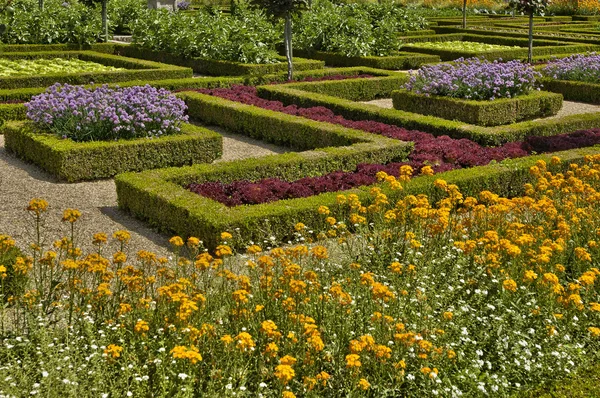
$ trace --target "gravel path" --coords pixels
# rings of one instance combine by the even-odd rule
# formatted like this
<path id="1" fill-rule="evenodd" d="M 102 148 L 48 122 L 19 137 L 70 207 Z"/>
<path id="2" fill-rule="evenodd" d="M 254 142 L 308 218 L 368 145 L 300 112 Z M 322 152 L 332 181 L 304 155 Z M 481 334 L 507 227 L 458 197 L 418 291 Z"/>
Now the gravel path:
<path id="1" fill-rule="evenodd" d="M 584 114 L 591 113 L 600 112 L 600 105 L 595 105 L 577 102 L 569 101 L 563 101 L 563 107 L 556 115 L 542 119 L 545 120 L 550 120 L 560 118 L 566 116 L 580 114 Z M 362 102 L 361 103 L 369 104 L 378 106 L 382 108 L 391 109 L 393 108 L 392 98 L 387 98 L 385 99 L 379 99 L 370 101 Z M 539 119 L 534 119 L 537 120 L 543 120 Z"/>
<path id="2" fill-rule="evenodd" d="M 131 232 L 132 237 L 129 247 L 130 252 L 134 253 L 141 249 L 153 251 L 161 255 L 169 255 L 168 242 L 169 235 L 159 234 L 142 222 L 137 220 L 118 209 L 115 185 L 113 179 L 71 184 L 60 182 L 37 166 L 23 162 L 7 152 L 4 147 L 4 137 L 0 134 L 0 233 L 12 235 L 21 247 L 32 241 L 33 233 L 32 220 L 24 209 L 31 198 L 40 197 L 50 202 L 46 219 L 47 245 L 67 234 L 68 226 L 61 222 L 62 211 L 67 208 L 77 208 L 84 214 L 78 224 L 79 228 L 77 235 L 83 240 L 77 244 L 85 250 L 92 249 L 91 236 L 97 232 L 103 232 L 111 234 L 116 230 L 125 229 Z M 284 149 L 242 136 L 237 136 L 215 128 L 214 130 L 224 135 L 224 152 L 222 161 L 261 156 L 277 153 L 284 153 Z"/>

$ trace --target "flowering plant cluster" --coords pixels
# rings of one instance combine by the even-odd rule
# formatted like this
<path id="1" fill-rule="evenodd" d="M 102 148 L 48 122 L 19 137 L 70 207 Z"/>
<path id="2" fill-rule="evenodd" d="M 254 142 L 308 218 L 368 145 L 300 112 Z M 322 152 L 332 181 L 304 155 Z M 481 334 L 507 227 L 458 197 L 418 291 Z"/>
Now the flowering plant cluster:
<path id="1" fill-rule="evenodd" d="M 106 85 L 90 89 L 78 86 L 55 84 L 47 89 L 45 93 L 33 97 L 26 105 L 27 117 L 43 128 L 59 136 L 77 141 L 84 141 L 130 139 L 144 137 L 156 137 L 180 132 L 180 124 L 189 118 L 184 114 L 187 108 L 184 102 L 173 95 L 168 90 L 154 88 L 149 85 L 123 88 L 118 87 L 110 88 Z"/>
<path id="2" fill-rule="evenodd" d="M 338 195 L 336 208 L 317 207 L 322 220 L 315 225 L 290 225 L 296 240 L 286 247 L 273 247 L 268 239 L 246 245 L 246 252 L 236 253 L 232 247 L 241 245 L 244 238 L 224 231 L 214 252 L 206 252 L 198 238 L 172 237 L 174 255 L 169 259 L 144 250 L 131 254 L 128 245 L 131 235 L 125 231 L 95 234 L 85 251 L 75 243 L 87 244 L 72 232 L 79 228 L 81 212 L 67 208 L 61 219 L 71 233 L 49 245 L 42 226 L 48 225 L 48 202 L 34 198 L 27 208 L 38 234 L 28 251 L 9 265 L 22 283 L 9 300 L 13 308 L 0 307 L 0 357 L 0 394 L 8 396 L 69 396 L 84 390 L 99 396 L 202 396 L 292 398 L 298 397 L 401 396 L 405 397 L 506 396 L 590 366 L 600 345 L 600 271 L 592 260 L 600 255 L 600 218 L 589 215 L 599 214 L 600 156 L 593 156 L 581 164 L 563 165 L 559 158 L 538 162 L 530 170 L 533 183 L 524 186 L 524 195 L 506 199 L 486 190 L 466 198 L 456 186 L 438 178 L 435 182 L 437 202 L 425 195 L 390 198 L 381 189 L 373 188 L 367 201 L 361 202 L 357 195 Z M 415 171 L 405 164 L 395 178 L 382 171 L 376 177 L 391 190 L 400 190 Z M 0 234 L 0 252 L 17 244 L 12 238 Z M 0 283 L 4 286 L 8 273 L 0 268 Z M 350 227 L 359 233 L 351 237 Z"/>
<path id="3" fill-rule="evenodd" d="M 442 63 L 434 65 L 424 65 L 416 73 L 412 73 L 408 82 L 403 88 L 418 94 L 434 95 L 473 100 L 493 100 L 499 98 L 513 98 L 517 96 L 526 94 L 537 88 L 536 79 L 542 75 L 535 71 L 528 65 L 516 60 L 505 62 L 497 60 L 492 62 L 477 58 L 465 59 L 461 58 L 453 63 Z"/>
<path id="4" fill-rule="evenodd" d="M 582 54 L 577 54 L 564 58 L 550 60 L 543 70 L 544 75 L 554 79 L 582 81 L 584 82 L 597 83 L 600 81 L 600 54 L 594 53 L 590 53 L 586 55 Z"/>

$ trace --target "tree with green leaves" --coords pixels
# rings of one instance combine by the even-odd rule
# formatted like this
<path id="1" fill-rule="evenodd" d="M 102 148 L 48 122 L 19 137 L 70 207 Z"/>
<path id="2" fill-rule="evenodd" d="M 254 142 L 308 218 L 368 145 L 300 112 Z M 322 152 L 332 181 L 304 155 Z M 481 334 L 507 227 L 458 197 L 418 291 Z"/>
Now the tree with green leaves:
<path id="1" fill-rule="evenodd" d="M 529 16 L 529 43 L 528 62 L 532 64 L 533 52 L 533 19 L 535 14 L 544 15 L 545 12 L 551 0 L 509 0 L 509 4 L 515 7 L 519 11 Z"/>
<path id="2" fill-rule="evenodd" d="M 462 20 L 462 28 L 465 29 L 467 28 L 467 0 L 463 0 L 462 14 L 463 19 Z"/>
<path id="3" fill-rule="evenodd" d="M 308 8 L 310 0 L 251 0 L 252 4 L 265 10 L 269 14 L 276 18 L 284 18 L 284 37 L 285 53 L 288 65 L 288 80 L 292 80 L 293 76 L 293 65 L 292 60 L 293 56 L 292 45 L 292 19 L 293 15 L 302 11 Z"/>

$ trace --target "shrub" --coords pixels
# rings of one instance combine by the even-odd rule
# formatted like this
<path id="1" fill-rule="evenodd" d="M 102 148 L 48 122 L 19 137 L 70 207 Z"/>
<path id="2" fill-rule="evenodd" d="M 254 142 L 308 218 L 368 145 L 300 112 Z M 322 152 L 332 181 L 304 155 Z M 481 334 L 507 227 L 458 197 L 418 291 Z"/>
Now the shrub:
<path id="1" fill-rule="evenodd" d="M 446 96 L 450 97 L 477 100 L 493 100 L 497 98 L 510 98 L 531 92 L 536 86 L 536 77 L 541 76 L 529 66 L 519 61 L 510 61 L 505 63 L 498 61 L 490 61 L 474 58 L 465 60 L 461 58 L 454 63 L 446 63 L 422 66 L 417 73 L 413 74 L 405 86 L 405 88 L 418 94 Z"/>
<path id="2" fill-rule="evenodd" d="M 93 89 L 87 89 L 81 86 L 54 84 L 44 93 L 33 97 L 27 105 L 27 116 L 41 127 L 59 136 L 77 141 L 129 139 L 143 137 L 157 137 L 179 132 L 181 123 L 187 120 L 185 103 L 171 94 L 168 90 L 155 88 L 148 85 L 123 88 L 110 88 L 106 85 Z"/>
<path id="3" fill-rule="evenodd" d="M 600 80 L 600 54 L 595 53 L 591 53 L 586 55 L 582 54 L 576 54 L 565 58 L 555 59 L 551 60 L 543 70 L 543 74 L 554 79 L 565 80 L 572 80 L 593 83 L 598 83 Z"/>
<path id="4" fill-rule="evenodd" d="M 279 36 L 273 25 L 262 12 L 255 10 L 248 10 L 239 6 L 233 16 L 226 16 L 218 11 L 210 13 L 205 10 L 193 14 L 183 13 L 173 13 L 163 9 L 157 10 L 144 10 L 136 21 L 130 24 L 133 37 L 132 42 L 141 48 L 169 53 L 186 58 L 193 58 L 197 57 L 254 64 L 266 64 L 279 62 L 275 48 L 275 44 L 279 41 Z"/>
<path id="5" fill-rule="evenodd" d="M 123 34 L 130 33 L 130 24 L 136 20 L 147 7 L 147 1 L 143 0 L 109 0 L 107 5 L 109 29 L 115 33 Z M 185 3 L 183 1 L 177 5 Z"/>
<path id="6" fill-rule="evenodd" d="M 38 1 L 32 0 L 16 0 L 10 5 L 14 8 L 14 13 L 6 13 L 0 14 L 0 23 L 6 27 L 0 36 L 2 43 L 11 44 L 44 44 L 67 43 L 82 45 L 92 44 L 99 40 L 101 33 L 101 20 L 100 13 L 74 0 L 69 1 L 61 0 L 45 0 L 43 9 L 39 10 Z"/>

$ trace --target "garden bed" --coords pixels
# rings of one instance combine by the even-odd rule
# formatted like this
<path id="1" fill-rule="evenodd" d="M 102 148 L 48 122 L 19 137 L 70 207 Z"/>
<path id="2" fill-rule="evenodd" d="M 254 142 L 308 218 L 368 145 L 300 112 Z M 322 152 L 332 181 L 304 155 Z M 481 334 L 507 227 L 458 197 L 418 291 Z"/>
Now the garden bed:
<path id="1" fill-rule="evenodd" d="M 6 149 L 21 158 L 34 163 L 60 179 L 70 182 L 108 178 L 127 171 L 139 171 L 156 168 L 188 165 L 196 163 L 209 163 L 220 157 L 222 150 L 222 139 L 220 135 L 205 128 L 184 124 L 181 133 L 152 139 L 143 138 L 130 140 L 79 142 L 61 138 L 37 129 L 29 122 L 13 122 L 6 122 L 2 128 L 5 138 Z"/>
<path id="2" fill-rule="evenodd" d="M 287 71 L 287 64 L 284 57 L 280 57 L 280 62 L 271 64 L 246 64 L 238 62 L 217 60 L 202 58 L 186 58 L 168 53 L 148 50 L 131 45 L 116 47 L 115 52 L 124 56 L 143 59 L 191 68 L 195 73 L 216 76 L 228 76 L 261 75 Z M 316 60 L 311 60 L 300 58 L 294 58 L 294 70 L 299 71 L 310 70 L 323 68 L 325 62 Z"/>
<path id="3" fill-rule="evenodd" d="M 440 62 L 440 57 L 436 55 L 413 53 L 415 52 L 399 52 L 391 56 L 356 56 L 350 57 L 340 54 L 318 51 L 311 52 L 295 51 L 295 53 L 304 57 L 324 61 L 327 66 L 343 67 L 360 66 L 376 68 L 388 70 L 406 70 L 416 68 L 426 63 Z"/>
<path id="4" fill-rule="evenodd" d="M 163 64 L 160 63 L 89 51 L 47 51 L 45 52 L 38 52 L 20 53 L 14 52 L 2 54 L 2 58 L 13 61 L 49 59 L 57 58 L 66 59 L 77 59 L 122 69 L 115 71 L 107 71 L 72 73 L 55 73 L 40 75 L 19 76 L 11 77 L 0 77 L 0 89 L 8 89 L 46 87 L 56 83 L 82 84 L 97 83 L 112 83 L 124 81 L 141 80 L 149 81 L 165 79 L 192 78 L 192 70 L 188 68 Z"/>
<path id="5" fill-rule="evenodd" d="M 456 120 L 479 126 L 496 126 L 514 123 L 520 121 L 556 115 L 562 106 L 562 94 L 539 91 L 513 98 L 505 98 L 483 101 L 466 100 L 441 96 L 418 94 L 405 90 L 397 90 L 392 93 L 393 105 L 395 109 L 426 115 L 434 116 L 450 120 Z"/>

